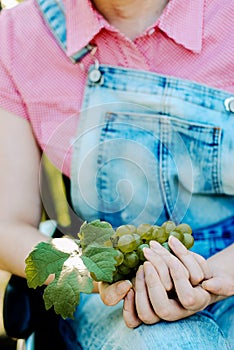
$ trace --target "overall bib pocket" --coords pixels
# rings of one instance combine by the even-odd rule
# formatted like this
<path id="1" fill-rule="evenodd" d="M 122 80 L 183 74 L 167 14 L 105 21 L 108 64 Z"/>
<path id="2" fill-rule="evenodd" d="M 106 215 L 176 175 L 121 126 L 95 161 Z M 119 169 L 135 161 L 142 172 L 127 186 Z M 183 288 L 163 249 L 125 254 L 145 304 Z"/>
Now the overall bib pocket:
<path id="1" fill-rule="evenodd" d="M 224 163 L 223 150 L 230 140 L 224 138 L 228 133 L 228 129 L 233 127 L 232 121 L 228 119 L 223 105 L 224 93 L 194 83 L 173 78 L 164 77 L 151 73 L 104 66 L 100 68 L 104 78 L 100 84 L 87 83 L 82 111 L 77 128 L 77 137 L 73 147 L 72 188 L 74 206 L 78 214 L 85 220 L 103 219 L 111 222 L 114 227 L 128 222 L 137 225 L 144 222 L 155 224 L 171 219 L 177 222 L 186 221 L 195 229 L 212 224 L 232 215 L 234 204 L 233 196 L 227 196 L 223 189 L 222 167 Z M 203 208 L 207 210 L 205 214 Z"/>
<path id="2" fill-rule="evenodd" d="M 167 216 L 176 221 L 180 221 L 189 206 L 193 194 L 211 194 L 220 193 L 219 150 L 221 130 L 216 127 L 199 124 L 191 123 L 156 113 L 149 114 L 137 113 L 109 112 L 103 117 L 104 122 L 101 132 L 98 150 L 96 186 L 99 190 L 99 213 L 118 214 L 118 220 L 139 223 L 149 219 L 152 224 L 159 218 L 163 219 Z"/>

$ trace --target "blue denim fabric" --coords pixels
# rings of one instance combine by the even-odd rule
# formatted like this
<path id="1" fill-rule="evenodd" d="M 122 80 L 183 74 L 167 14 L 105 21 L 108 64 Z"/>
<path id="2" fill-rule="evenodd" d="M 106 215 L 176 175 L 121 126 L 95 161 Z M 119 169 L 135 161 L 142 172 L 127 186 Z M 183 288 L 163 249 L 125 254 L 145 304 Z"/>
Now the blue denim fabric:
<path id="1" fill-rule="evenodd" d="M 191 250 L 196 252 L 200 254 L 206 258 L 215 254 L 222 250 L 226 247 L 230 245 L 234 242 L 234 215 L 220 222 L 206 227 L 201 229 L 194 230 L 193 234 L 195 238 L 195 243 Z"/>
<path id="2" fill-rule="evenodd" d="M 81 217 L 89 221 L 98 218 L 109 221 L 115 226 L 126 223 L 139 224 L 143 222 L 160 223 L 170 218 L 176 222 L 186 222 L 196 229 L 211 225 L 233 215 L 234 201 L 234 173 L 233 142 L 234 118 L 232 113 L 226 111 L 224 103 L 230 94 L 191 82 L 163 76 L 152 73 L 114 67 L 100 66 L 104 80 L 102 84 L 87 83 L 82 111 L 79 121 L 77 138 L 74 144 L 74 155 L 72 171 L 72 191 L 74 207 Z"/>
<path id="3" fill-rule="evenodd" d="M 85 220 L 92 220 L 98 218 L 109 221 L 115 226 L 126 223 L 139 224 L 143 222 L 160 223 L 167 219 L 188 222 L 194 229 L 195 243 L 193 250 L 207 258 L 234 242 L 234 218 L 233 148 L 234 117 L 226 111 L 224 104 L 229 95 L 224 92 L 190 82 L 150 73 L 112 67 L 100 66 L 104 79 L 101 84 L 87 83 L 83 107 L 78 127 L 77 139 L 74 145 L 72 176 L 72 193 L 74 205 L 77 211 Z M 143 325 L 133 330 L 127 329 L 122 319 L 122 304 L 112 307 L 105 307 L 97 295 L 83 295 L 74 321 L 68 320 L 62 323 L 62 329 L 68 341 L 72 339 L 69 349 L 80 349 L 147 349 L 212 349 L 234 349 L 233 331 L 234 327 L 234 297 L 224 300 L 189 318 L 172 323 L 164 322 L 151 326 Z"/>
<path id="4" fill-rule="evenodd" d="M 185 319 L 174 322 L 163 322 L 153 325 L 142 325 L 135 329 L 130 329 L 126 327 L 122 318 L 122 303 L 112 307 L 108 307 L 103 304 L 97 294 L 91 295 L 82 295 L 81 303 L 77 310 L 74 321 L 71 320 L 61 321 L 60 329 L 66 340 L 68 350 L 127 350 L 131 349 L 138 350 L 166 350 L 170 349 L 177 350 L 234 350 L 233 328 L 234 308 L 234 298 L 230 298 L 224 301 L 221 306 L 217 304 L 217 308 L 222 308 L 222 314 L 209 312 L 202 312 Z"/>

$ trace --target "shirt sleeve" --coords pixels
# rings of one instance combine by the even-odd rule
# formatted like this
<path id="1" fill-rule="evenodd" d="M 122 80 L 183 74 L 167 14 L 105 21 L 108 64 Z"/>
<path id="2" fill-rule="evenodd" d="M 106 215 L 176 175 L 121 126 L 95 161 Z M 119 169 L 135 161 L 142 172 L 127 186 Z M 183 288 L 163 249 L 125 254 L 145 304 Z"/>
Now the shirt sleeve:
<path id="1" fill-rule="evenodd" d="M 12 23 L 9 10 L 2 10 L 0 17 L 0 107 L 16 115 L 25 119 L 29 119 L 27 114 L 27 110 L 21 95 L 16 86 L 12 72 L 12 59 L 14 43 L 14 36 Z"/>

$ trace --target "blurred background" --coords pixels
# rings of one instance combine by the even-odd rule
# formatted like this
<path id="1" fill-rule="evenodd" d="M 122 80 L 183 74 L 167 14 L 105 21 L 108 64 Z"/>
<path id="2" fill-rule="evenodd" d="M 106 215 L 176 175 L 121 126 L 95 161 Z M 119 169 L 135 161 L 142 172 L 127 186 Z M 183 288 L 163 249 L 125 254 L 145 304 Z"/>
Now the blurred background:
<path id="1" fill-rule="evenodd" d="M 21 0 L 0 0 L 0 3 L 2 8 L 5 7 L 9 8 L 14 6 L 18 4 L 18 2 L 23 1 Z"/>

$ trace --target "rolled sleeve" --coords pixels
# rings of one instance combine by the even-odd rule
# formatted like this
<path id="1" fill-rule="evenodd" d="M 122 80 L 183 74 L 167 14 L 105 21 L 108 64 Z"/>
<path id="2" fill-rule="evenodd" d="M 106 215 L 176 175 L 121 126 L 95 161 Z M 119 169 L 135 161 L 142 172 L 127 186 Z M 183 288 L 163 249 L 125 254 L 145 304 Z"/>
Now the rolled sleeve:
<path id="1" fill-rule="evenodd" d="M 0 16 L 0 107 L 17 115 L 25 119 L 28 119 L 27 110 L 24 102 L 20 93 L 17 88 L 12 75 L 12 57 L 14 54 L 13 45 L 14 47 L 14 37 L 12 29 L 11 21 L 9 13 L 7 10 L 3 11 Z"/>
<path id="2" fill-rule="evenodd" d="M 28 119 L 28 117 L 25 106 L 22 100 L 20 95 L 16 89 L 12 80 L 8 73 L 0 61 L 0 107 L 17 115 L 25 119 Z"/>

